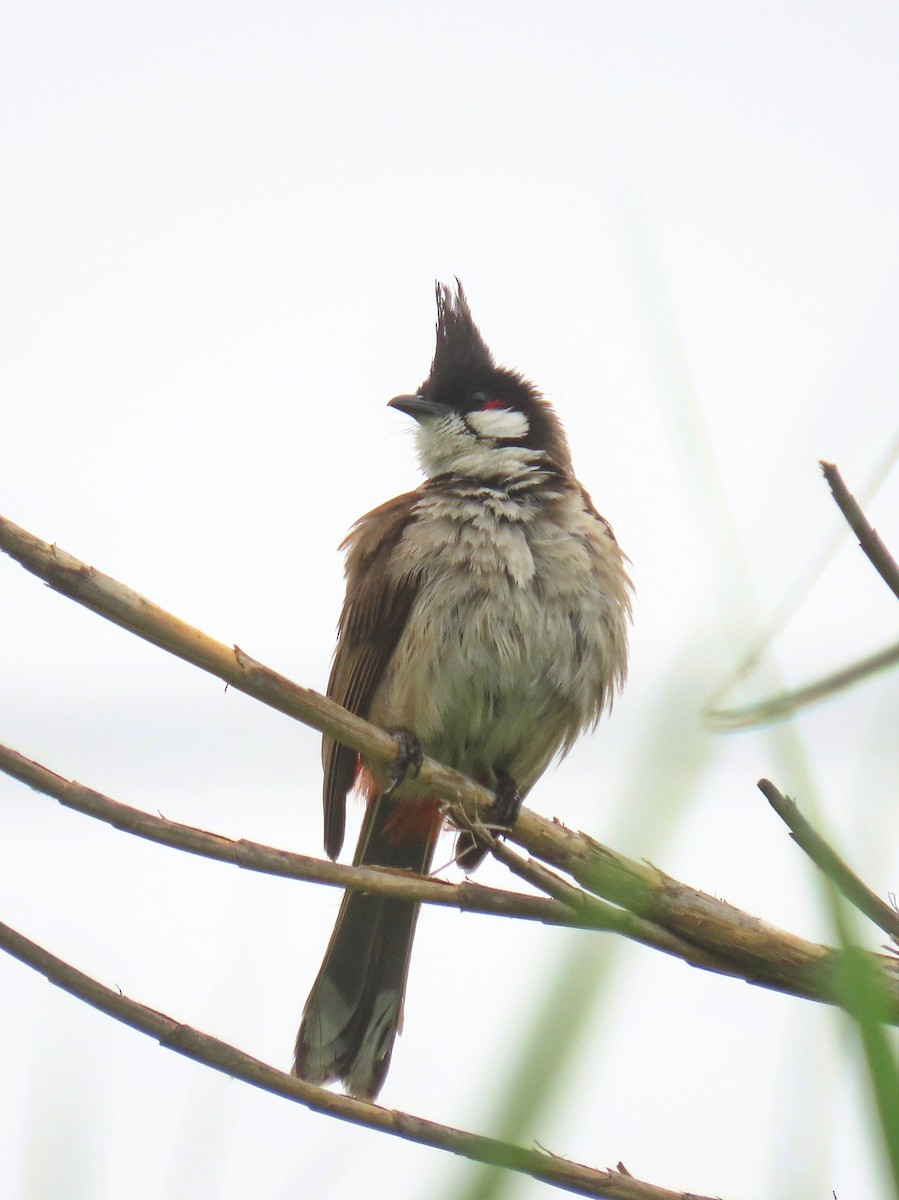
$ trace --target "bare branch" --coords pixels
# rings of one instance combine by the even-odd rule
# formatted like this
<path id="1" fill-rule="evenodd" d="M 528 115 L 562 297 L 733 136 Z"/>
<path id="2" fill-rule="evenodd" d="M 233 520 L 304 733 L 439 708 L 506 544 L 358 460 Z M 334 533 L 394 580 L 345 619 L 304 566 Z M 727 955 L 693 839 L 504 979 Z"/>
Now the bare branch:
<path id="1" fill-rule="evenodd" d="M 889 646 L 876 653 L 844 666 L 798 688 L 778 693 L 761 701 L 746 705 L 722 708 L 721 701 L 739 681 L 751 674 L 777 634 L 784 629 L 838 550 L 847 532 L 846 526 L 841 526 L 779 607 L 767 626 L 753 641 L 739 663 L 715 691 L 704 707 L 703 716 L 711 729 L 720 732 L 763 725 L 789 716 L 809 705 L 836 694 L 899 662 L 899 645 Z M 865 518 L 858 504 L 847 490 L 838 470 L 833 464 L 822 462 L 821 466 L 837 502 L 846 514 L 853 514 L 849 525 L 860 534 L 865 531 L 863 546 L 876 543 L 895 573 L 896 565 Z M 869 499 L 894 467 L 899 451 L 899 440 L 894 440 L 877 466 L 865 490 Z"/>
<path id="2" fill-rule="evenodd" d="M 236 647 L 229 647 L 175 617 L 135 591 L 0 517 L 0 548 L 57 591 L 125 629 L 221 679 L 267 705 L 334 737 L 379 763 L 391 763 L 396 757 L 396 743 L 389 734 L 357 717 L 312 689 L 304 688 L 259 663 Z M 444 790 L 435 794 L 454 796 L 454 784 L 467 785 L 463 776 L 433 763 L 428 763 L 436 778 L 430 781 Z M 491 796 L 484 788 L 468 789 L 471 803 L 489 804 Z"/>
<path id="3" fill-rule="evenodd" d="M 735 973 L 753 982 L 816 1000 L 845 1006 L 841 953 L 791 935 L 673 879 L 650 864 L 636 862 L 580 833 L 523 808 L 508 838 L 527 849 L 531 855 L 572 876 L 585 889 L 678 936 L 696 947 L 734 964 Z M 394 738 L 310 689 L 303 688 L 247 656 L 212 639 L 122 585 L 0 518 L 0 546 L 56 589 L 129 630 L 225 680 L 254 698 L 347 744 L 376 762 L 392 762 L 396 753 Z M 464 828 L 474 820 L 488 821 L 492 794 L 460 774 L 426 758 L 419 775 L 432 794 L 444 800 L 450 817 Z M 869 955 L 879 1019 L 899 1024 L 899 994 L 896 962 L 884 956 Z"/>
<path id="4" fill-rule="evenodd" d="M 124 832 L 177 849 L 263 873 L 478 913 L 534 920 L 551 925 L 617 933 L 678 958 L 695 967 L 743 979 L 747 973 L 736 961 L 696 946 L 666 929 L 584 892 L 532 860 L 526 860 L 490 835 L 489 828 L 478 824 L 479 835 L 492 843 L 491 848 L 498 860 L 552 898 L 509 892 L 466 881 L 457 885 L 386 868 L 347 866 L 274 848 L 245 839 L 234 840 L 128 806 L 79 783 L 61 777 L 40 764 L 0 744 L 0 770 L 74 810 L 103 821 Z"/>
<path id="5" fill-rule="evenodd" d="M 470 912 L 501 915 L 578 928 L 608 929 L 613 926 L 609 919 L 599 920 L 554 900 L 487 887 L 467 881 L 457 884 L 388 868 L 351 866 L 283 850 L 245 839 L 235 840 L 161 817 L 127 805 L 72 780 L 68 780 L 6 746 L 0 745 L 0 771 L 55 799 L 67 807 L 149 841 L 266 874 L 459 909 Z M 658 929 L 659 940 L 678 940 Z"/>
<path id="6" fill-rule="evenodd" d="M 645 920 L 622 908 L 613 906 L 591 894 L 578 888 L 534 859 L 526 859 L 514 852 L 497 837 L 488 833 L 487 839 L 492 855 L 512 872 L 580 916 L 586 927 L 613 930 L 638 942 L 680 958 L 692 966 L 752 982 L 757 980 L 748 976 L 744 966 L 726 955 L 705 950 L 652 922 Z M 484 837 L 483 826 L 478 835 Z"/>
<path id="7" fill-rule="evenodd" d="M 482 1163 L 514 1170 L 578 1195 L 620 1200 L 712 1200 L 665 1189 L 640 1181 L 623 1170 L 598 1170 L 537 1150 L 531 1150 L 432 1122 L 405 1112 L 392 1110 L 318 1087 L 268 1065 L 223 1042 L 126 997 L 72 967 L 4 924 L 0 924 L 0 947 L 45 976 L 51 982 L 117 1020 L 158 1040 L 161 1045 L 211 1068 L 316 1111 Z"/>
<path id="8" fill-rule="evenodd" d="M 831 697 L 875 674 L 899 663 L 899 642 L 793 690 L 780 692 L 763 700 L 744 707 L 706 710 L 705 715 L 710 728 L 720 732 L 763 725 L 792 715 L 809 705 Z"/>
<path id="9" fill-rule="evenodd" d="M 777 814 L 789 828 L 792 837 L 800 847 L 834 884 L 846 899 L 890 936 L 899 944 L 899 913 L 867 887 L 863 882 L 812 827 L 791 798 L 784 796 L 772 782 L 762 778 L 757 785 Z"/>
<path id="10" fill-rule="evenodd" d="M 524 809 L 510 836 L 536 857 L 570 874 L 584 887 L 676 933 L 692 943 L 718 953 L 741 965 L 741 974 L 750 982 L 846 1007 L 846 997 L 842 982 L 845 955 L 841 951 L 811 943 L 774 927 L 715 898 L 675 880 L 651 864 L 638 864 L 581 833 L 575 833 L 554 822 L 546 822 Z M 899 963 L 889 956 L 868 954 L 872 993 L 876 995 L 878 1019 L 899 1025 Z"/>
<path id="11" fill-rule="evenodd" d="M 897 598 L 899 598 L 899 568 L 874 528 L 868 521 L 854 497 L 847 487 L 836 465 L 822 460 L 820 465 L 837 504 L 849 524 L 858 538 L 861 548 Z"/>

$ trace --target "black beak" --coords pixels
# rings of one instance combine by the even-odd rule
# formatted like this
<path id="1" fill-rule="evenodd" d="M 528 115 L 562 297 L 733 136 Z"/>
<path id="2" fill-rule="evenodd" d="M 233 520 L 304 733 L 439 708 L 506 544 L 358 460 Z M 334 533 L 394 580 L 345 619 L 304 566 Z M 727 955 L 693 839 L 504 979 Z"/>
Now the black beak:
<path id="1" fill-rule="evenodd" d="M 399 395 L 389 400 L 388 405 L 420 421 L 444 417 L 452 411 L 449 406 L 427 398 L 419 394 L 413 395 Z"/>

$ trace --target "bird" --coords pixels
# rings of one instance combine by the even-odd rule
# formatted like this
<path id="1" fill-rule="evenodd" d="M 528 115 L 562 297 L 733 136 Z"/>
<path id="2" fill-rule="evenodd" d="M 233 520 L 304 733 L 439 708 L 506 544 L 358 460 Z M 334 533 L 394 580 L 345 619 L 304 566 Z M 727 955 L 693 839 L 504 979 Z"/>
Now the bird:
<path id="1" fill-rule="evenodd" d="M 552 405 L 520 372 L 497 365 L 476 324 L 459 278 L 454 285 L 436 282 L 436 346 L 429 374 L 416 392 L 389 399 L 389 406 L 413 419 L 423 483 L 359 518 L 344 541 L 346 586 L 327 695 L 346 708 L 394 734 L 399 754 L 394 769 L 371 762 L 326 734 L 322 746 L 325 851 L 336 860 L 343 846 L 347 797 L 355 789 L 367 803 L 353 864 L 386 867 L 427 876 L 445 819 L 443 806 L 416 777 L 423 753 L 473 778 L 496 794 L 490 823 L 511 828 L 523 799 L 554 758 L 566 754 L 580 734 L 594 727 L 625 681 L 632 591 L 626 556 L 574 472 L 568 440 Z M 317 1085 L 339 1081 L 350 1096 L 372 1101 L 384 1082 L 401 1022 L 419 904 L 348 890 L 304 1010 L 296 1044 L 293 1074 Z M 474 832 L 458 834 L 455 859 L 466 871 L 474 868 L 487 850 Z"/>

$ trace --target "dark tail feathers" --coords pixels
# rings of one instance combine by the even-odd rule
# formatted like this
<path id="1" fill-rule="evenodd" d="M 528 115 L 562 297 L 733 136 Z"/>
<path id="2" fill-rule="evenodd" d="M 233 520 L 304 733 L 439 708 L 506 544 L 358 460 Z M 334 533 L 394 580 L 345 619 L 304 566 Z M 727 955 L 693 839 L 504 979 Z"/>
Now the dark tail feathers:
<path id="1" fill-rule="evenodd" d="M 320 1085 L 339 1078 L 351 1095 L 372 1100 L 380 1090 L 390 1062 L 394 1041 L 401 1026 L 404 993 L 419 905 L 358 892 L 346 892 L 319 974 L 306 1003 L 297 1039 L 294 1074 Z M 354 861 L 358 865 L 379 865 L 427 874 L 440 826 L 438 809 L 431 824 L 415 822 L 421 829 L 413 839 L 394 841 L 389 828 L 399 802 L 377 798 L 368 807 Z"/>

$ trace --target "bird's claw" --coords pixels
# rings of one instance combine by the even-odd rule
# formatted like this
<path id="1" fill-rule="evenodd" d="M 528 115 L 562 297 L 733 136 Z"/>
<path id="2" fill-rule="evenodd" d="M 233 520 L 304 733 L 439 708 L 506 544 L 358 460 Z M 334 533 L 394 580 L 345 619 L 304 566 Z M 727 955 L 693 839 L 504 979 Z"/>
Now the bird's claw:
<path id="1" fill-rule="evenodd" d="M 412 778 L 416 777 L 420 772 L 423 761 L 423 753 L 420 741 L 416 736 L 405 730 L 399 730 L 391 732 L 397 747 L 397 755 L 391 770 L 387 785 L 382 794 L 383 798 L 391 796 L 410 774 Z"/>
<path id="2" fill-rule="evenodd" d="M 484 825 L 492 831 L 500 831 L 509 829 L 515 824 L 522 805 L 522 796 L 514 780 L 505 771 L 496 771 L 496 783 L 493 802 L 485 814 Z M 472 830 L 463 830 L 457 837 L 454 853 L 456 864 L 468 873 L 474 870 L 486 855 L 488 848 Z"/>
<path id="3" fill-rule="evenodd" d="M 487 815 L 488 823 L 509 829 L 514 825 L 522 806 L 522 796 L 515 781 L 504 771 L 497 771 L 497 780 L 493 802 Z"/>

